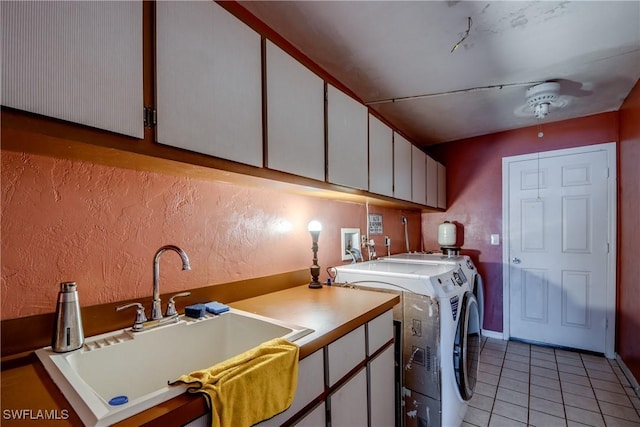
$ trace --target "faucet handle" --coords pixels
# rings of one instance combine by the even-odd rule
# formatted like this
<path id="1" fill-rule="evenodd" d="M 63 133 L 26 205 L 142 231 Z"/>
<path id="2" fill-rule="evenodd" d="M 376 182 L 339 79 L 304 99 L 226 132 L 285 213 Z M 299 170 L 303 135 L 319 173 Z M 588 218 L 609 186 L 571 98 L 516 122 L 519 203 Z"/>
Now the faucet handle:
<path id="1" fill-rule="evenodd" d="M 165 317 L 176 315 L 177 313 L 175 306 L 175 302 L 174 299 L 180 297 L 184 297 L 189 296 L 192 294 L 189 292 L 183 292 L 174 295 L 169 299 L 167 307 L 165 314 Z"/>
<path id="2" fill-rule="evenodd" d="M 116 307 L 116 311 L 120 311 L 129 308 L 133 307 L 137 307 L 136 310 L 136 318 L 133 325 L 132 329 L 135 331 L 143 329 L 143 325 L 147 320 L 145 313 L 144 308 L 142 304 L 137 302 L 135 303 L 131 303 Z"/>

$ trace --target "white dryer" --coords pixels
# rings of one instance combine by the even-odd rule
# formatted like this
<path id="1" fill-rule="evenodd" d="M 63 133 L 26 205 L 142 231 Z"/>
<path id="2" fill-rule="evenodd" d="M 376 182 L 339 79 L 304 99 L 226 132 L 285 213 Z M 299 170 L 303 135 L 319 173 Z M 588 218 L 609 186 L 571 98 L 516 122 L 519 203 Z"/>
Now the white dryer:
<path id="1" fill-rule="evenodd" d="M 351 286 L 400 292 L 402 302 L 401 310 L 395 310 L 395 319 L 402 322 L 401 346 L 403 421 L 406 427 L 427 427 L 436 426 L 455 427 L 461 424 L 468 406 L 467 402 L 473 394 L 477 378 L 480 346 L 480 332 L 478 303 L 471 289 L 470 279 L 459 264 L 433 263 L 412 263 L 378 260 L 336 267 L 336 283 L 345 283 Z"/>

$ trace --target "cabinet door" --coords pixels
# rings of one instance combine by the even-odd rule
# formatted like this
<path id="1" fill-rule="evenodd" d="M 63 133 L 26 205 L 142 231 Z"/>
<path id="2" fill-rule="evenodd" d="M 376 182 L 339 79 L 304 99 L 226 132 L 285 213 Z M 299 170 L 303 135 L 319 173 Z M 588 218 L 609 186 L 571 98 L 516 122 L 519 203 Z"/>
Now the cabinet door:
<path id="1" fill-rule="evenodd" d="M 214 2 L 167 2 L 161 1 L 156 3 L 156 50 L 157 142 L 254 166 L 263 166 L 262 133 L 261 44 L 260 35 L 255 32 Z"/>
<path id="2" fill-rule="evenodd" d="M 142 1 L 114 2 L 59 2 L 1 1 L 0 6 L 2 33 L 2 105 L 139 138 L 144 138 L 143 107 L 142 30 Z"/>
<path id="3" fill-rule="evenodd" d="M 393 197 L 393 133 L 392 129 L 374 116 L 369 113 L 369 190 L 370 192 Z"/>
<path id="4" fill-rule="evenodd" d="M 368 161 L 367 126 L 367 107 L 330 85 L 327 85 L 327 107 L 328 151 L 327 156 L 328 166 L 328 181 L 332 183 L 359 189 L 368 190 Z"/>
<path id="5" fill-rule="evenodd" d="M 393 345 L 390 345 L 373 360 L 369 364 L 369 376 L 370 404 L 371 427 L 387 427 L 395 425 L 395 372 L 394 349 Z"/>
<path id="6" fill-rule="evenodd" d="M 321 349 L 306 357 L 299 362 L 298 377 L 298 383 L 294 399 L 290 407 L 283 412 L 271 418 L 260 423 L 260 427 L 276 426 L 280 426 L 286 421 L 324 392 L 324 351 Z"/>
<path id="7" fill-rule="evenodd" d="M 394 132 L 394 197 L 403 200 L 411 200 L 412 190 L 411 186 L 412 172 L 412 162 L 411 158 L 412 148 L 412 144 L 398 133 Z"/>
<path id="8" fill-rule="evenodd" d="M 293 424 L 294 426 L 303 427 L 322 427 L 326 425 L 326 406 L 324 402 L 322 402 L 309 413 L 302 418 L 298 421 Z"/>
<path id="9" fill-rule="evenodd" d="M 438 191 L 438 196 L 437 207 L 440 208 L 446 209 L 447 206 L 446 201 L 446 167 L 438 162 L 437 165 L 437 172 L 438 188 L 437 193 Z"/>
<path id="10" fill-rule="evenodd" d="M 389 310 L 367 323 L 367 355 L 371 355 L 373 354 L 384 345 L 388 343 L 393 337 L 393 311 Z"/>
<path id="11" fill-rule="evenodd" d="M 368 422 L 367 381 L 366 369 L 364 367 L 354 376 L 337 390 L 329 397 L 330 403 L 330 422 L 331 427 L 344 427 L 367 426 Z"/>
<path id="12" fill-rule="evenodd" d="M 268 40 L 266 46 L 267 146 L 267 167 L 274 169 L 323 181 L 325 180 L 324 101 L 324 81 L 285 52 Z"/>
<path id="13" fill-rule="evenodd" d="M 429 156 L 427 156 L 427 196 L 426 205 L 433 207 L 438 207 L 438 163 Z"/>
<path id="14" fill-rule="evenodd" d="M 426 206 L 426 178 L 427 180 L 426 171 L 426 154 L 417 147 L 412 145 L 412 201 Z"/>
<path id="15" fill-rule="evenodd" d="M 358 328 L 350 332 L 327 346 L 328 358 L 328 386 L 333 386 L 366 358 L 365 326 L 363 325 Z"/>

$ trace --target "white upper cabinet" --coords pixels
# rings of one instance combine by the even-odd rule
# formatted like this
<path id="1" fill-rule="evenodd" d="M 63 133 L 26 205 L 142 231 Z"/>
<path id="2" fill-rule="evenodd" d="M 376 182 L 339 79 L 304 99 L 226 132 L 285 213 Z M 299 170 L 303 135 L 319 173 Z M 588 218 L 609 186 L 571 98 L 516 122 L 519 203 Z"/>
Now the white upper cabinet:
<path id="1" fill-rule="evenodd" d="M 1 1 L 0 8 L 2 35 L 2 105 L 139 138 L 144 138 L 143 108 L 142 1 L 118 2 L 95 2 Z"/>
<path id="2" fill-rule="evenodd" d="M 427 156 L 427 197 L 426 204 L 431 207 L 438 207 L 438 165 L 436 161 L 429 156 Z"/>
<path id="3" fill-rule="evenodd" d="M 393 197 L 393 133 L 392 129 L 374 116 L 369 113 L 369 191 L 375 193 L 387 196 Z"/>
<path id="4" fill-rule="evenodd" d="M 271 42 L 266 41 L 266 85 L 267 107 L 267 167 L 274 169 L 323 181 L 325 177 L 324 104 L 324 81 L 319 77 Z"/>
<path id="5" fill-rule="evenodd" d="M 394 131 L 394 198 L 410 201 L 412 200 L 412 189 L 411 185 L 412 177 L 412 144 L 398 133 Z"/>
<path id="6" fill-rule="evenodd" d="M 259 167 L 263 166 L 262 125 L 261 36 L 214 2 L 156 2 L 156 53 L 157 139 L 160 143 Z"/>
<path id="7" fill-rule="evenodd" d="M 426 189 L 426 181 L 427 177 L 426 172 L 426 154 L 414 145 L 412 145 L 412 201 L 419 204 L 426 205 L 427 196 Z"/>
<path id="8" fill-rule="evenodd" d="M 364 190 L 368 190 L 368 166 L 367 109 L 364 105 L 332 86 L 327 84 L 327 107 L 328 151 L 327 156 L 328 166 L 328 182 Z"/>
<path id="9" fill-rule="evenodd" d="M 447 205 L 446 202 L 446 167 L 438 162 L 437 167 L 438 174 L 437 172 L 438 188 L 438 196 L 437 207 L 439 208 L 446 209 Z"/>

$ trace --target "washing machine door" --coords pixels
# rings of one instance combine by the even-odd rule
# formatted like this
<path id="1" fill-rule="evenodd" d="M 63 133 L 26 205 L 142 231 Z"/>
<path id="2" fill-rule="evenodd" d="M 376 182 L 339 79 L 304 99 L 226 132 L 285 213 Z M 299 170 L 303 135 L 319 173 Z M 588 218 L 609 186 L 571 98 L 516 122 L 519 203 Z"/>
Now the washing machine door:
<path id="1" fill-rule="evenodd" d="M 462 300 L 459 318 L 454 345 L 453 358 L 456 380 L 461 397 L 465 400 L 469 400 L 473 395 L 475 389 L 479 367 L 481 336 L 479 312 L 478 302 L 472 292 L 466 292 Z"/>

